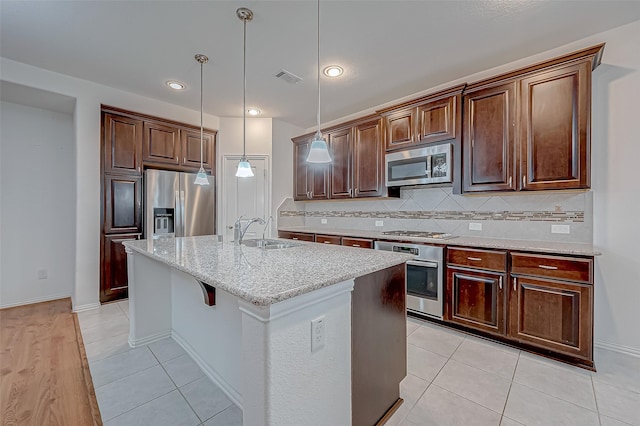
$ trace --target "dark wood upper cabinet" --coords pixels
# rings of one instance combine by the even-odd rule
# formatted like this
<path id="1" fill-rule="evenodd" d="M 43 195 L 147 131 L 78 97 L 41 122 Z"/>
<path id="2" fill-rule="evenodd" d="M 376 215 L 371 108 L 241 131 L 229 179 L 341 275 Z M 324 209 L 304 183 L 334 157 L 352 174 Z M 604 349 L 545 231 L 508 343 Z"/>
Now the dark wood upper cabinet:
<path id="1" fill-rule="evenodd" d="M 379 197 L 385 195 L 385 187 L 384 166 L 385 162 L 383 146 L 381 141 L 382 135 L 380 118 L 372 121 L 367 122 L 354 126 L 353 159 L 353 167 L 354 197 Z"/>
<path id="2" fill-rule="evenodd" d="M 463 162 L 464 166 L 463 179 L 463 192 L 490 191 L 507 191 L 516 189 L 515 148 L 516 120 L 516 82 L 508 83 L 487 88 L 478 88 L 464 94 L 464 111 Z"/>
<path id="3" fill-rule="evenodd" d="M 305 136 L 294 140 L 294 200 L 327 199 L 329 196 L 329 164 L 321 164 L 307 163 L 306 159 L 310 148 L 311 138 Z"/>
<path id="4" fill-rule="evenodd" d="M 561 57 L 481 81 L 468 86 L 464 96 L 463 167 L 463 192 L 530 190 L 563 189 L 584 189 L 590 187 L 590 123 L 591 71 L 599 65 L 604 45 L 598 45 Z"/>
<path id="5" fill-rule="evenodd" d="M 522 106 L 521 147 L 522 189 L 530 190 L 576 188 L 588 188 L 590 184 L 589 126 L 590 104 L 590 62 L 582 62 L 540 73 L 522 80 L 521 85 Z"/>
<path id="6" fill-rule="evenodd" d="M 101 247 L 103 266 L 101 272 L 101 282 L 100 301 L 103 303 L 118 299 L 125 298 L 128 296 L 128 286 L 127 257 L 123 241 L 139 239 L 140 234 L 123 234 L 119 235 L 103 235 Z"/>
<path id="7" fill-rule="evenodd" d="M 419 126 L 418 139 L 420 142 L 427 143 L 443 141 L 456 138 L 459 131 L 456 125 L 456 120 L 459 97 L 455 96 L 450 96 L 417 107 L 417 113 Z"/>
<path id="8" fill-rule="evenodd" d="M 199 131 L 184 129 L 180 129 L 181 149 L 181 160 L 180 164 L 186 167 L 191 167 L 198 170 L 200 166 L 200 160 L 201 140 Z M 215 134 L 203 133 L 203 157 L 203 167 L 212 174 L 215 175 L 215 161 L 214 156 L 215 138 Z"/>
<path id="9" fill-rule="evenodd" d="M 330 178 L 331 198 L 351 198 L 353 195 L 353 186 L 352 175 L 353 169 L 352 152 L 353 148 L 352 143 L 352 129 L 348 128 L 329 133 L 328 137 L 332 162 L 330 166 Z"/>
<path id="10" fill-rule="evenodd" d="M 416 142 L 415 127 L 417 112 L 416 108 L 408 108 L 385 116 L 386 140 L 386 149 L 389 150 L 408 147 Z"/>
<path id="11" fill-rule="evenodd" d="M 142 175 L 142 149 L 143 121 L 141 120 L 107 113 L 103 113 L 103 171 L 109 173 L 121 173 Z"/>
<path id="12" fill-rule="evenodd" d="M 104 208 L 103 216 L 104 220 L 103 228 L 103 232 L 108 234 L 115 233 L 142 233 L 142 178 L 134 176 L 114 175 L 104 175 L 104 192 L 105 200 L 103 204 Z"/>
<path id="13" fill-rule="evenodd" d="M 143 157 L 145 162 L 160 163 L 174 165 L 179 165 L 180 161 L 180 145 L 179 130 L 177 127 L 151 122 L 144 122 Z"/>

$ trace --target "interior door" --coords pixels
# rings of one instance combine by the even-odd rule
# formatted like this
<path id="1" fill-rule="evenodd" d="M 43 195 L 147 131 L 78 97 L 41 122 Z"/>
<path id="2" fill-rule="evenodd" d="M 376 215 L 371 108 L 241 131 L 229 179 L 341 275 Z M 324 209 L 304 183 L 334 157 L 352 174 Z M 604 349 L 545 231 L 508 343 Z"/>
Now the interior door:
<path id="1" fill-rule="evenodd" d="M 224 231 L 224 241 L 233 241 L 233 229 L 236 219 L 241 216 L 247 219 L 258 217 L 268 220 L 270 214 L 269 197 L 269 162 L 267 156 L 247 156 L 255 176 L 247 178 L 239 178 L 235 175 L 240 156 L 225 156 L 223 167 L 224 173 L 223 177 L 221 199 L 219 204 L 222 208 Z M 253 224 L 246 233 L 244 238 L 251 238 L 262 237 L 264 226 Z M 269 229 L 267 229 L 265 236 L 270 236 Z"/>

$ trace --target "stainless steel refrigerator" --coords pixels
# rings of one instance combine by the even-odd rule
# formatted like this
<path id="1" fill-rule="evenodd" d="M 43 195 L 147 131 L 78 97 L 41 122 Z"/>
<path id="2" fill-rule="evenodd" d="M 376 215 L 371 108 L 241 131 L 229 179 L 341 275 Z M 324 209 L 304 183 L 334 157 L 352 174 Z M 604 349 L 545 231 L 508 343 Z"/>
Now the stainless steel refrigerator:
<path id="1" fill-rule="evenodd" d="M 215 192 L 214 177 L 208 174 L 209 185 L 203 186 L 194 184 L 196 174 L 149 169 L 145 171 L 145 238 L 149 239 L 170 236 L 180 237 L 185 236 L 211 235 L 215 234 Z"/>

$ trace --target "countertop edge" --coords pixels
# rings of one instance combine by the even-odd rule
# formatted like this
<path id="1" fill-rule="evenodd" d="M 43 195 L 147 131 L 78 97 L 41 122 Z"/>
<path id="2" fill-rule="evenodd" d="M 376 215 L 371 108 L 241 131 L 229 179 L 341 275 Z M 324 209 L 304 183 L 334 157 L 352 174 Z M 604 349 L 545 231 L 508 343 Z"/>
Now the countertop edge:
<path id="1" fill-rule="evenodd" d="M 361 230 L 302 227 L 279 227 L 277 231 L 334 235 L 385 240 L 408 241 L 420 244 L 434 244 L 438 245 L 472 247 L 529 251 L 550 254 L 560 254 L 584 256 L 598 256 L 603 254 L 587 243 L 566 243 L 551 241 L 496 239 L 498 238 L 460 236 L 449 239 L 436 239 L 401 236 L 383 235 L 382 232 Z"/>

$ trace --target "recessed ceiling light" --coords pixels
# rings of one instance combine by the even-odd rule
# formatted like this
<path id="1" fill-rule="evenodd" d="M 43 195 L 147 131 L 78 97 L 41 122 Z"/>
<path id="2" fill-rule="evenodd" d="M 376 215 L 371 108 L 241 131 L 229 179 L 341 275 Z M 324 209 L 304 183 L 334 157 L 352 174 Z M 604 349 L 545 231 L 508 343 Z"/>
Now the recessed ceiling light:
<path id="1" fill-rule="evenodd" d="M 331 65 L 324 68 L 323 72 L 326 76 L 331 77 L 337 77 L 343 74 L 344 71 L 343 68 L 337 65 Z"/>
<path id="2" fill-rule="evenodd" d="M 185 84 L 178 81 L 167 81 L 166 83 L 169 88 L 176 90 L 182 90 L 185 88 Z"/>
<path id="3" fill-rule="evenodd" d="M 259 115 L 261 112 L 261 110 L 257 108 L 248 108 L 247 111 L 247 113 L 253 116 Z"/>

